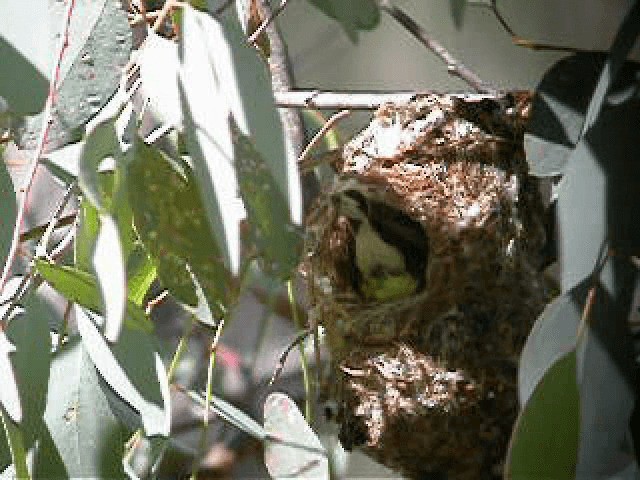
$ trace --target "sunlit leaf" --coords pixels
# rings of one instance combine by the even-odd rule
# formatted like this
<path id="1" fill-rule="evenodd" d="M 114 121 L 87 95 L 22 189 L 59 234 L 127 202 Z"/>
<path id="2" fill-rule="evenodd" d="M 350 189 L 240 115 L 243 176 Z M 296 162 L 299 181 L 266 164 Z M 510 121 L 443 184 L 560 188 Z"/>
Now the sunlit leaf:
<path id="1" fill-rule="evenodd" d="M 72 267 L 53 264 L 38 258 L 35 262 L 37 271 L 50 285 L 67 299 L 98 313 L 104 312 L 100 290 L 96 278 L 88 273 Z M 151 332 L 154 328 L 138 305 L 129 300 L 127 303 L 125 324 L 130 328 L 147 332 Z"/>
<path id="2" fill-rule="evenodd" d="M 19 114 L 32 113 L 39 111 L 43 108 L 48 90 L 48 40 L 47 36 L 49 19 L 48 4 L 44 2 L 32 0 L 21 2 L 14 2 L 10 0 L 1 0 L 0 9 L 3 13 L 0 17 L 0 58 L 2 58 L 2 75 L 0 75 L 0 95 L 8 101 L 10 109 Z"/>
<path id="3" fill-rule="evenodd" d="M 318 438 L 306 421 L 293 400 L 283 393 L 272 393 L 267 397 L 264 407 L 264 428 L 269 434 L 265 447 L 265 463 L 272 478 L 313 478 L 330 479 L 327 454 Z"/>
<path id="4" fill-rule="evenodd" d="M 150 436 L 157 435 L 168 436 L 170 427 L 170 418 L 167 405 L 160 405 L 142 396 L 112 352 L 97 328 L 92 318 L 94 314 L 77 307 L 76 312 L 79 331 L 88 354 L 100 375 L 111 388 L 126 402 L 140 414 L 146 434 Z M 153 377 L 157 377 L 157 362 L 158 358 L 157 353 L 153 367 L 155 371 Z M 123 365 L 132 362 L 134 358 L 129 358 L 129 362 L 122 363 Z M 146 377 L 148 382 L 151 377 Z M 118 348 L 118 344 L 113 349 Z M 156 380 L 156 385 L 160 386 Z"/>
<path id="5" fill-rule="evenodd" d="M 97 238 L 93 255 L 93 262 L 100 287 L 105 311 L 105 317 L 104 334 L 106 339 L 112 342 L 117 340 L 125 316 L 126 302 L 126 282 L 125 267 L 119 233 L 114 221 L 109 215 L 100 215 L 100 228 Z"/>
<path id="6" fill-rule="evenodd" d="M 223 87 L 233 70 L 230 60 L 229 48 L 220 25 L 213 19 L 190 8 L 186 8 L 183 17 L 183 28 L 180 49 L 181 68 L 179 78 L 187 137 L 187 144 L 193 159 L 195 177 L 202 195 L 209 222 L 217 242 L 220 246 L 227 266 L 233 274 L 237 274 L 240 266 L 240 223 L 245 215 L 244 208 L 237 192 L 237 182 L 233 161 L 233 149 L 229 127 L 230 105 L 223 88 L 231 89 L 234 85 Z M 219 77 L 211 62 L 213 52 L 218 63 L 225 61 L 223 77 Z M 216 45 L 213 50 L 210 45 Z"/>
<path id="7" fill-rule="evenodd" d="M 576 351 L 571 351 L 555 363 L 546 373 L 533 392 L 518 418 L 511 438 L 505 466 L 505 479 L 524 480 L 532 478 L 574 479 L 577 460 L 580 419 L 580 401 L 578 393 L 576 377 Z"/>
<path id="8" fill-rule="evenodd" d="M 4 265 L 7 260 L 7 256 L 10 248 L 17 210 L 16 205 L 16 197 L 12 181 L 4 161 L 0 161 L 0 265 Z"/>
<path id="9" fill-rule="evenodd" d="M 170 127 L 182 127 L 182 114 L 178 86 L 178 71 L 179 65 L 177 44 L 173 41 L 167 40 L 150 30 L 136 57 L 136 62 L 140 67 L 140 74 L 141 84 L 136 94 L 144 101 L 148 102 L 145 107 L 141 128 L 141 136 L 146 137 L 160 131 L 165 131 Z"/>
<path id="10" fill-rule="evenodd" d="M 340 0 L 309 0 L 309 2 L 328 16 L 336 20 L 342 27 L 352 42 L 357 42 L 358 38 L 359 30 L 370 30 L 375 28 L 379 24 L 380 18 L 379 9 L 377 3 L 369 0 L 351 0 L 347 2 Z"/>
<path id="11" fill-rule="evenodd" d="M 49 4 L 44 30 L 31 26 L 27 28 L 34 33 L 32 37 L 42 42 L 46 52 L 47 74 L 61 46 L 65 30 L 68 26 L 68 42 L 62 58 L 59 74 L 60 82 L 56 90 L 56 103 L 47 137 L 47 148 L 53 149 L 77 140 L 75 132 L 83 127 L 110 98 L 118 86 L 122 70 L 128 60 L 132 42 L 132 37 L 125 10 L 120 3 L 104 0 L 97 0 L 88 2 L 74 2 L 71 14 L 71 21 L 67 24 L 67 12 L 70 2 L 53 2 Z M 23 148 L 33 148 L 33 139 L 37 137 L 44 120 L 41 114 L 25 120 L 24 134 L 19 136 L 17 143 Z M 40 32 L 45 33 L 45 38 L 39 37 Z"/>
<path id="12" fill-rule="evenodd" d="M 127 262 L 127 279 L 128 297 L 135 305 L 142 306 L 145 297 L 149 289 L 157 277 L 157 269 L 154 263 L 142 245 L 138 245 L 131 254 Z"/>
<path id="13" fill-rule="evenodd" d="M 212 396 L 210 404 L 210 409 L 224 420 L 235 427 L 259 440 L 265 440 L 269 433 L 258 423 L 241 410 L 227 402 L 216 396 Z M 206 402 L 202 395 L 197 394 L 193 392 L 188 392 L 189 397 L 202 407 L 206 406 Z"/>
<path id="14" fill-rule="evenodd" d="M 22 408 L 14 370 L 11 361 L 11 356 L 16 350 L 14 345 L 8 340 L 4 331 L 0 329 L 0 380 L 2 384 L 0 391 L 0 403 L 11 420 L 18 423 L 22 420 Z"/>

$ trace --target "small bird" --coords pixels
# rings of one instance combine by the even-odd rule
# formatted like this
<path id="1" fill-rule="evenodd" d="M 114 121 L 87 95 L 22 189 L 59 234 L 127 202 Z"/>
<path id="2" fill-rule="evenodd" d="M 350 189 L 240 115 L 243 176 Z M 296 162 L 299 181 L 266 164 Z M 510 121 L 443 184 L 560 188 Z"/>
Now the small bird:
<path id="1" fill-rule="evenodd" d="M 355 278 L 355 289 L 366 301 L 393 301 L 409 296 L 423 289 L 426 281 L 425 273 L 428 254 L 427 236 L 422 226 L 403 212 L 384 203 L 370 198 L 357 189 L 348 189 L 334 195 L 333 201 L 338 213 L 349 220 L 352 228 L 355 253 L 353 260 L 357 274 Z"/>

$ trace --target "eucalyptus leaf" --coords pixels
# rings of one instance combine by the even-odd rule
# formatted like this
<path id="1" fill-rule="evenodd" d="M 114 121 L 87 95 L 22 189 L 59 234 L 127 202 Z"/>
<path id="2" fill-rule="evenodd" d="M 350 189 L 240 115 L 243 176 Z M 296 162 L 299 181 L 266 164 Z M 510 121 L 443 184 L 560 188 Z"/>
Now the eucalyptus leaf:
<path id="1" fill-rule="evenodd" d="M 569 155 L 579 139 L 584 125 L 586 112 L 599 77 L 607 59 L 607 54 L 595 52 L 581 52 L 562 59 L 555 64 L 544 76 L 536 89 L 532 106 L 532 114 L 528 124 L 524 144 L 530 171 L 533 175 L 542 177 L 555 176 L 563 173 L 566 167 Z M 605 109 L 626 101 L 632 101 L 638 88 L 637 76 L 640 72 L 640 64 L 633 62 L 625 62 L 611 85 L 606 100 Z M 623 128 L 625 119 L 612 119 Z"/>
<path id="2" fill-rule="evenodd" d="M 579 298 L 574 299 L 588 314 L 588 320 L 579 337 L 577 348 L 577 377 L 580 396 L 580 443 L 578 455 L 577 478 L 589 477 L 595 479 L 609 478 L 618 472 L 622 466 L 635 461 L 633 446 L 629 438 L 630 421 L 636 400 L 637 384 L 637 364 L 634 344 L 636 341 L 629 330 L 628 318 L 632 302 L 633 291 L 638 277 L 638 270 L 625 259 L 615 256 L 608 259 L 597 278 L 592 279 L 592 292 L 582 306 Z"/>
<path id="3" fill-rule="evenodd" d="M 12 318 L 6 329 L 7 336 L 16 349 L 11 357 L 21 401 L 22 411 L 22 419 L 20 425 L 24 442 L 26 448 L 31 448 L 40 437 L 44 428 L 42 418 L 46 406 L 51 357 L 51 340 L 49 326 L 55 323 L 56 313 L 42 295 L 42 289 L 35 289 L 24 297 L 19 313 Z M 8 385 L 4 382 L 0 382 L 3 390 Z M 21 281 L 17 277 L 11 281 Z"/>
<path id="4" fill-rule="evenodd" d="M 181 66 L 179 80 L 189 151 L 193 158 L 195 178 L 198 183 L 209 222 L 217 242 L 220 246 L 227 266 L 233 274 L 237 274 L 240 266 L 240 223 L 245 217 L 244 208 L 237 192 L 238 187 L 233 161 L 233 148 L 228 122 L 232 111 L 227 94 L 235 85 L 233 78 L 233 65 L 230 59 L 230 49 L 221 26 L 214 19 L 187 6 L 183 15 L 183 28 L 180 45 Z M 216 70 L 213 58 L 220 65 Z M 225 76 L 219 77 L 221 71 Z M 224 84 L 231 81 L 231 85 Z"/>
<path id="5" fill-rule="evenodd" d="M 285 394 L 277 392 L 269 395 L 265 401 L 264 410 L 264 428 L 269 434 L 265 447 L 265 463 L 272 478 L 312 478 L 329 479 L 328 456 L 318 438 L 304 418 L 294 401 Z"/>
<path id="6" fill-rule="evenodd" d="M 41 447 L 37 452 L 37 469 L 42 477 L 49 477 L 56 474 L 71 478 L 124 478 L 122 463 L 123 447 L 128 433 L 122 426 L 112 412 L 101 388 L 98 374 L 82 344 L 76 338 L 62 347 L 53 357 L 49 382 L 47 407 L 45 413 L 45 422 L 51 438 L 45 438 Z"/>
<path id="7" fill-rule="evenodd" d="M 15 2 L 11 0 L 1 0 L 0 9 L 3 13 L 0 17 L 0 58 L 2 58 L 2 75 L 0 75 L 0 96 L 4 97 L 9 104 L 9 109 L 18 114 L 25 114 L 38 112 L 43 108 L 48 91 L 49 80 L 48 75 L 49 52 L 47 39 L 49 14 L 46 1 L 30 0 L 22 2 Z M 24 32 L 31 32 L 27 36 Z"/>
<path id="8" fill-rule="evenodd" d="M 106 383 L 126 402 L 140 414 L 146 434 L 150 436 L 158 435 L 168 436 L 170 428 L 170 416 L 168 412 L 168 406 L 161 399 L 149 399 L 142 395 L 128 374 L 140 371 L 136 362 L 142 363 L 146 358 L 133 359 L 129 356 L 129 361 L 121 365 L 97 328 L 93 318 L 93 314 L 80 308 L 76 308 L 78 328 L 84 346 L 92 362 Z M 154 359 L 152 376 L 146 375 L 138 381 L 153 385 L 159 386 L 157 379 L 157 361 L 159 357 L 156 352 Z M 145 344 L 138 344 L 134 351 L 138 354 Z M 128 372 L 122 369 L 125 364 L 133 368 Z M 119 344 L 114 347 L 115 352 Z M 144 337 L 138 337 L 139 340 Z"/>
<path id="9" fill-rule="evenodd" d="M 17 478 L 29 480 L 30 476 L 27 465 L 26 450 L 24 444 L 22 432 L 19 427 L 12 419 L 3 408 L 0 408 L 0 416 L 9 445 L 16 479 Z"/>
<path id="10" fill-rule="evenodd" d="M 118 229 L 112 217 L 104 214 L 100 216 L 100 229 L 98 233 L 93 254 L 93 263 L 102 295 L 102 301 L 104 305 L 105 315 L 104 334 L 106 339 L 113 343 L 117 340 L 124 320 L 126 307 L 126 279 L 124 257 Z"/>
<path id="11" fill-rule="evenodd" d="M 358 35 L 360 30 L 371 30 L 378 26 L 380 19 L 380 14 L 377 2 L 369 0 L 351 0 L 347 2 L 340 0 L 308 0 L 311 4 L 320 10 L 326 15 L 336 20 L 341 26 L 351 41 L 358 42 Z"/>
<path id="12" fill-rule="evenodd" d="M 120 2 L 99 0 L 88 2 L 74 2 L 71 12 L 71 21 L 67 23 L 68 2 L 50 2 L 47 18 L 50 28 L 45 25 L 44 30 L 35 30 L 33 26 L 24 31 L 49 32 L 43 43 L 47 53 L 47 66 L 56 60 L 67 28 L 68 40 L 59 70 L 59 82 L 56 92 L 56 107 L 52 113 L 52 120 L 47 137 L 47 149 L 56 149 L 68 143 L 77 141 L 76 134 L 108 101 L 118 86 L 123 68 L 127 63 L 132 44 L 132 37 L 126 13 Z M 23 148 L 32 149 L 44 120 L 41 114 L 26 119 L 25 126 L 17 142 Z"/>
<path id="13" fill-rule="evenodd" d="M 531 330 L 520 356 L 518 375 L 518 388 L 520 405 L 524 405 L 535 391 L 536 387 L 548 370 L 561 358 L 565 356 L 576 347 L 578 330 L 580 322 L 581 312 L 580 307 L 571 296 L 565 294 L 554 299 L 539 316 Z M 583 292 L 582 299 L 586 296 Z"/>
<path id="14" fill-rule="evenodd" d="M 233 426 L 259 440 L 265 440 L 268 436 L 268 432 L 258 423 L 241 410 L 227 402 L 216 396 L 212 396 L 210 404 L 210 408 L 214 413 Z M 204 408 L 206 402 L 202 395 L 197 394 L 193 392 L 189 392 L 189 397 Z"/>
<path id="15" fill-rule="evenodd" d="M 36 259 L 35 264 L 37 271 L 52 287 L 69 300 L 98 313 L 104 312 L 100 290 L 96 278 L 91 274 L 70 266 L 60 266 L 41 259 Z M 147 318 L 143 310 L 129 299 L 127 303 L 125 325 L 132 329 L 148 332 L 153 331 L 153 326 Z"/>
<path id="16" fill-rule="evenodd" d="M 191 170 L 177 172 L 166 154 L 155 147 L 147 145 L 137 138 L 129 152 L 127 175 L 129 185 L 128 192 L 136 229 L 146 249 L 156 266 L 159 280 L 180 302 L 193 306 L 199 302 L 192 279 L 191 273 L 197 278 L 214 317 L 219 318 L 232 298 L 229 290 L 230 276 L 224 266 L 219 249 L 210 230 L 202 199 Z"/>
<path id="17" fill-rule="evenodd" d="M 573 349 L 553 364 L 538 384 L 516 420 L 506 458 L 504 479 L 523 480 L 533 478 L 547 478 L 557 480 L 576 478 L 576 469 L 580 427 L 580 402 L 576 378 L 576 353 Z"/>
<path id="18" fill-rule="evenodd" d="M 8 339 L 4 331 L 0 329 L 0 380 L 3 386 L 0 390 L 0 405 L 11 421 L 18 423 L 22 421 L 22 407 L 14 369 L 12 364 L 10 355 L 16 351 L 15 347 Z"/>
<path id="19" fill-rule="evenodd" d="M 263 266 L 266 272 L 273 273 L 288 279 L 292 274 L 293 270 L 300 260 L 302 237 L 296 226 L 291 223 L 286 200 L 279 189 L 269 169 L 261 155 L 255 148 L 251 140 L 236 129 L 232 127 L 238 174 L 240 183 L 240 190 L 245 201 L 248 217 L 250 235 L 257 251 L 266 261 Z"/>
<path id="20" fill-rule="evenodd" d="M 4 265 L 8 261 L 7 256 L 10 249 L 17 211 L 16 196 L 11 178 L 4 161 L 0 161 L 0 265 Z"/>

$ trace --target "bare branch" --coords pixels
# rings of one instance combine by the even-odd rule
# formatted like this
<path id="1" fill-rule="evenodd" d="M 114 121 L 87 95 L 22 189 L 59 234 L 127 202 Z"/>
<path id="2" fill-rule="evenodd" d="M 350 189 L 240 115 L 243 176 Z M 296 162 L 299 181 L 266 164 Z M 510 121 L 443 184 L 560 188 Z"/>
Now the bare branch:
<path id="1" fill-rule="evenodd" d="M 433 94 L 445 94 L 456 97 L 465 98 L 473 101 L 488 98 L 496 99 L 509 93 L 517 94 L 522 92 L 515 91 L 511 92 L 475 93 L 425 91 L 346 91 L 342 92 L 313 90 L 293 90 L 289 91 L 275 92 L 276 105 L 280 107 L 298 108 L 368 110 L 374 110 L 386 103 L 392 103 L 399 104 L 406 103 L 418 96 Z"/>
<path id="2" fill-rule="evenodd" d="M 298 163 L 301 167 L 305 163 L 310 153 L 317 143 L 319 143 L 329 130 L 337 123 L 342 119 L 347 117 L 351 112 L 350 110 L 346 109 L 338 112 L 326 121 L 322 127 L 314 136 L 305 148 L 298 159 Z"/>
<path id="3" fill-rule="evenodd" d="M 378 0 L 379 8 L 390 15 L 426 47 L 442 60 L 446 64 L 448 72 L 452 75 L 459 77 L 477 91 L 487 93 L 497 90 L 492 87 L 481 79 L 478 75 L 457 59 L 441 44 L 430 36 L 423 27 L 418 24 L 406 13 L 388 0 Z"/>
<path id="4" fill-rule="evenodd" d="M 490 10 L 505 31 L 511 38 L 513 43 L 518 46 L 538 51 L 554 51 L 576 53 L 584 50 L 569 47 L 559 46 L 531 41 L 517 35 L 508 23 L 497 7 L 497 0 L 486 0 L 484 1 L 479 1 L 469 2 L 469 5 L 486 8 Z"/>

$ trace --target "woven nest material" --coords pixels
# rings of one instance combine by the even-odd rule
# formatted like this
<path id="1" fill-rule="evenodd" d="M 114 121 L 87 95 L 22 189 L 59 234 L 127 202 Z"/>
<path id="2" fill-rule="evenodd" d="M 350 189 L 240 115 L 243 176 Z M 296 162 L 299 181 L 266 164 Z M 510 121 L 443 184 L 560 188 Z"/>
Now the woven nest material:
<path id="1" fill-rule="evenodd" d="M 346 448 L 360 447 L 372 457 L 412 478 L 493 478 L 499 476 L 517 408 L 517 367 L 519 355 L 532 323 L 547 301 L 538 257 L 544 242 L 543 213 L 536 180 L 528 176 L 522 143 L 530 102 L 528 94 L 493 97 L 422 96 L 404 105 L 385 105 L 377 111 L 368 127 L 343 147 L 343 161 L 334 184 L 318 201 L 307 223 L 306 261 L 303 266 L 315 319 L 325 327 L 332 358 L 332 375 L 324 393 L 339 405 L 338 420 L 341 424 L 341 440 Z M 409 297 L 387 302 L 365 301 L 353 285 L 354 252 L 349 221 L 338 213 L 330 198 L 356 182 L 369 196 L 407 215 L 425 229 L 427 258 L 425 288 Z"/>

